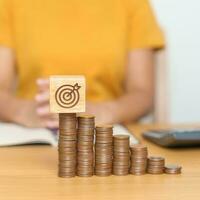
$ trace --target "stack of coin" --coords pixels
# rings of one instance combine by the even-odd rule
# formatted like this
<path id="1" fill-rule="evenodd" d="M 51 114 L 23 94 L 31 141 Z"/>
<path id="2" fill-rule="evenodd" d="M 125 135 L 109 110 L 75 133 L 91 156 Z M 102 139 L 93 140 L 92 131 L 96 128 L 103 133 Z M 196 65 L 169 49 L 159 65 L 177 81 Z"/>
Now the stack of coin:
<path id="1" fill-rule="evenodd" d="M 165 168 L 165 173 L 168 174 L 181 174 L 181 171 L 182 167 L 177 165 L 166 165 Z"/>
<path id="2" fill-rule="evenodd" d="M 147 163 L 147 158 L 148 154 L 147 147 L 139 144 L 137 145 L 133 145 L 130 147 L 131 153 L 131 162 L 130 173 L 136 175 L 142 175 L 146 173 Z"/>
<path id="3" fill-rule="evenodd" d="M 107 125 L 103 126 L 97 126 L 96 128 L 96 132 L 95 151 L 95 174 L 98 176 L 108 176 L 112 174 L 112 170 L 113 144 L 113 126 Z"/>
<path id="4" fill-rule="evenodd" d="M 125 135 L 117 135 L 113 137 L 114 139 L 114 143 L 113 166 L 113 174 L 116 175 L 120 176 L 127 175 L 129 174 L 130 160 L 129 140 L 129 136 Z"/>
<path id="5" fill-rule="evenodd" d="M 59 168 L 58 175 L 61 177 L 74 177 L 76 174 L 76 151 L 77 139 L 76 122 L 77 124 L 76 114 L 59 114 L 59 141 L 58 145 L 59 159 Z"/>
<path id="6" fill-rule="evenodd" d="M 162 157 L 157 157 L 153 156 L 148 158 L 148 163 L 147 172 L 151 174 L 162 174 L 164 171 L 165 163 L 165 159 Z"/>
<path id="7" fill-rule="evenodd" d="M 93 150 L 94 139 L 95 119 L 95 117 L 93 116 L 86 115 L 82 115 L 78 117 L 78 136 L 77 155 L 77 175 L 83 177 L 88 177 L 93 175 L 94 169 L 94 161 L 93 154 L 94 148 Z"/>

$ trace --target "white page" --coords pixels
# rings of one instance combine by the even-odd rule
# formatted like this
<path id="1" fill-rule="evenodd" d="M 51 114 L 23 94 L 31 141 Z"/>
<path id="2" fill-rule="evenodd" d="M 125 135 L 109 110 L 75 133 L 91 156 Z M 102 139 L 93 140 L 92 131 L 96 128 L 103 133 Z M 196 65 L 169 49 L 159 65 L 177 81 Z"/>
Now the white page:
<path id="1" fill-rule="evenodd" d="M 18 125 L 7 123 L 0 123 L 0 146 L 10 146 L 28 144 L 39 143 L 50 144 L 54 146 L 58 145 L 57 144 L 57 138 L 55 134 L 54 134 L 50 131 L 46 129 L 37 129 L 39 128 L 34 129 L 26 128 Z M 123 126 L 119 125 L 115 125 L 114 128 L 114 135 L 129 135 L 130 137 L 130 144 L 137 144 L 138 140 L 130 133 L 128 129 L 127 129 Z"/>
<path id="2" fill-rule="evenodd" d="M 26 128 L 18 125 L 7 123 L 0 123 L 0 146 L 8 146 L 19 145 L 37 143 L 41 143 L 50 144 L 54 146 L 57 144 L 56 135 L 55 135 L 50 131 L 46 129 L 37 129 L 39 128 L 34 129 Z"/>

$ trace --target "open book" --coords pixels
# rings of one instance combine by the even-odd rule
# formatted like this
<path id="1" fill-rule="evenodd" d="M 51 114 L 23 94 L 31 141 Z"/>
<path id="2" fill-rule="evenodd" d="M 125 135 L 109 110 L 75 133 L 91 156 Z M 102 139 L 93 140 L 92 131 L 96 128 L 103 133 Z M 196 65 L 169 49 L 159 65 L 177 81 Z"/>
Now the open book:
<path id="1" fill-rule="evenodd" d="M 58 137 L 57 134 L 52 132 L 52 131 L 45 129 L 33 129 L 27 128 L 13 124 L 4 123 L 0 123 L 0 146 L 12 146 L 16 145 L 35 144 L 48 144 L 53 146 L 57 146 L 58 141 Z M 130 143 L 133 144 L 137 144 L 138 140 L 124 127 L 120 125 L 115 125 L 114 128 L 114 135 L 122 134 L 131 136 L 130 137 Z"/>

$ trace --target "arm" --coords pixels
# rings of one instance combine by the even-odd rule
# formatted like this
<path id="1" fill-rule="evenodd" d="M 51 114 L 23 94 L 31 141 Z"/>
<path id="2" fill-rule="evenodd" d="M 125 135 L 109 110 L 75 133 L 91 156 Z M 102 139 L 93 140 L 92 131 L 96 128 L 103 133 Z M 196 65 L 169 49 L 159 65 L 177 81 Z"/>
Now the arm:
<path id="1" fill-rule="evenodd" d="M 128 65 L 126 70 L 125 85 L 125 92 L 123 96 L 119 98 L 116 102 L 111 102 L 111 107 L 113 114 L 111 119 L 114 123 L 125 122 L 135 121 L 149 112 L 150 112 L 153 107 L 154 87 L 154 51 L 150 49 L 143 49 L 130 52 L 128 59 Z"/>
<path id="2" fill-rule="evenodd" d="M 87 113 L 95 115 L 97 123 L 105 123 L 107 124 L 128 122 L 137 120 L 141 117 L 146 114 L 151 110 L 153 106 L 154 86 L 154 51 L 150 49 L 143 49 L 130 52 L 128 60 L 128 64 L 126 70 L 126 74 L 124 86 L 125 88 L 125 93 L 119 98 L 114 101 L 107 102 L 95 103 L 87 102 L 86 111 Z M 37 82 L 38 83 L 39 93 L 36 97 L 37 105 L 37 113 L 40 117 L 40 119 L 46 127 L 51 128 L 58 128 L 58 120 L 57 115 L 49 114 L 49 84 L 48 80 L 42 80 L 42 79 Z"/>
<path id="3" fill-rule="evenodd" d="M 17 112 L 17 100 L 14 98 L 13 93 L 13 85 L 15 77 L 14 62 L 15 62 L 14 53 L 11 49 L 0 47 L 0 72 L 1 70 L 0 77 L 0 119 L 3 121 L 9 121 L 9 122 L 14 120 L 16 112 Z"/>
<path id="4" fill-rule="evenodd" d="M 153 106 L 154 88 L 154 51 L 150 49 L 142 49 L 140 50 L 136 50 L 129 53 L 128 60 L 128 64 L 126 70 L 126 74 L 124 86 L 125 90 L 123 95 L 118 99 L 114 101 L 96 104 L 88 104 L 87 112 L 97 115 L 97 122 L 106 123 L 121 123 L 126 122 L 135 121 L 146 114 L 151 110 Z"/>
<path id="5" fill-rule="evenodd" d="M 3 47 L 0 46 L 0 100 L 0 121 L 3 121 L 16 123 L 27 126 L 34 127 L 39 125 L 39 117 L 37 120 L 36 111 L 36 105 L 33 101 L 29 101 L 17 98 L 14 94 L 15 86 L 14 88 L 16 78 L 15 63 L 15 55 L 12 49 Z"/>

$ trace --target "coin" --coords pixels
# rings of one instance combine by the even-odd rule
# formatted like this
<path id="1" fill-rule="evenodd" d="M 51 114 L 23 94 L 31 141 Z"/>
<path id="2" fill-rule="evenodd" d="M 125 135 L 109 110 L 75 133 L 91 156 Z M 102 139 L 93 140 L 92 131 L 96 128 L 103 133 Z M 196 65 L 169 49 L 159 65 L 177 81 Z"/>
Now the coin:
<path id="1" fill-rule="evenodd" d="M 182 169 L 182 167 L 177 165 L 171 164 L 170 165 L 166 165 L 164 169 L 165 173 L 168 174 L 180 174 Z"/>
<path id="2" fill-rule="evenodd" d="M 112 171 L 112 166 L 113 148 L 113 126 L 111 125 L 100 125 L 96 126 L 95 148 L 95 174 L 98 176 L 107 176 L 111 175 Z"/>
<path id="3" fill-rule="evenodd" d="M 138 145 L 132 145 L 130 146 L 131 156 L 131 162 L 130 173 L 136 175 L 144 175 L 146 172 L 147 165 L 147 161 L 148 151 L 146 146 L 141 144 L 136 144 Z"/>
<path id="4" fill-rule="evenodd" d="M 113 174 L 118 176 L 127 175 L 129 172 L 130 162 L 130 158 L 129 141 L 129 136 L 123 135 L 117 135 L 113 137 Z"/>
<path id="5" fill-rule="evenodd" d="M 150 156 L 149 159 L 151 162 L 157 162 L 164 161 L 164 158 L 159 156 Z"/>
<path id="6" fill-rule="evenodd" d="M 62 113 L 64 114 L 59 114 L 59 131 L 58 150 L 58 154 L 59 152 L 58 159 L 59 162 L 58 167 L 59 168 L 58 175 L 61 177 L 67 178 L 74 177 L 76 174 L 76 162 L 77 153 L 76 155 L 77 136 L 76 125 L 77 123 L 76 114 L 66 114 Z"/>
<path id="7" fill-rule="evenodd" d="M 78 118 L 78 134 L 77 153 L 78 151 L 77 158 L 77 175 L 81 177 L 89 177 L 93 175 L 94 171 L 94 155 L 93 157 L 94 151 L 93 145 L 94 143 L 94 137 L 95 121 L 95 117 L 91 115 L 80 115 Z"/>
<path id="8" fill-rule="evenodd" d="M 157 156 L 152 156 L 148 158 L 148 163 L 147 172 L 151 174 L 162 174 L 164 172 L 165 160 L 163 157 Z"/>

